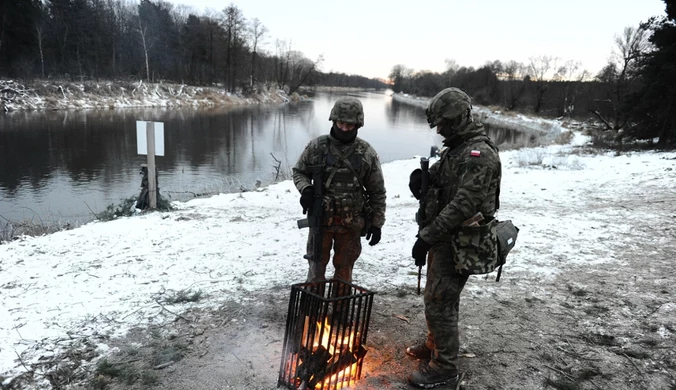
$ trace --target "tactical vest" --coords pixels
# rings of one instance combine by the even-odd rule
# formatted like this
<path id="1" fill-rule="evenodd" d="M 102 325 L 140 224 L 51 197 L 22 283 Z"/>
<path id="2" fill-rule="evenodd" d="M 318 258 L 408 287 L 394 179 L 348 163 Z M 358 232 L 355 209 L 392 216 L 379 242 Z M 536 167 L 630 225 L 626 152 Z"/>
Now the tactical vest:
<path id="1" fill-rule="evenodd" d="M 362 228 L 364 220 L 363 216 L 366 202 L 364 189 L 361 178 L 363 165 L 363 155 L 358 148 L 357 140 L 343 152 L 331 143 L 328 134 L 318 141 L 322 152 L 322 161 L 324 161 L 324 186 L 326 206 L 327 224 Z"/>

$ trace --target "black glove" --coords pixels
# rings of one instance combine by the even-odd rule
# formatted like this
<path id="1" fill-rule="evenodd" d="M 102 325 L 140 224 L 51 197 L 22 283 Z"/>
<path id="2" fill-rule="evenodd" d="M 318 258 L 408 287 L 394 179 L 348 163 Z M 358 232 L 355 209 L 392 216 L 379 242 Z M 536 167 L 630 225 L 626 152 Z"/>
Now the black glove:
<path id="1" fill-rule="evenodd" d="M 409 188 L 414 197 L 419 200 L 421 196 L 422 176 L 422 170 L 418 168 L 413 171 L 410 175 Z"/>
<path id="2" fill-rule="evenodd" d="M 312 187 L 308 187 L 303 190 L 303 191 L 300 198 L 300 203 L 303 209 L 303 214 L 306 214 L 308 210 L 312 205 L 314 198 L 314 188 Z"/>
<path id="3" fill-rule="evenodd" d="M 365 237 L 368 241 L 370 238 L 369 245 L 373 246 L 377 244 L 381 239 L 381 228 L 375 227 L 376 226 L 371 226 L 368 230 Z"/>
<path id="4" fill-rule="evenodd" d="M 412 249 L 412 256 L 415 260 L 415 265 L 420 267 L 425 265 L 426 263 L 427 254 L 430 249 L 432 245 L 422 239 L 418 237 Z"/>

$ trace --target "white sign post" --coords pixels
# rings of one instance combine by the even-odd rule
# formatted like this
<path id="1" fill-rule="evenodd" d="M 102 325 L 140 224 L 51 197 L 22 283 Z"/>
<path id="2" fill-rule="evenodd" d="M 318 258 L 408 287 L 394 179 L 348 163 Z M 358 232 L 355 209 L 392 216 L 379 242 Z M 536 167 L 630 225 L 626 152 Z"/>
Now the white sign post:
<path id="1" fill-rule="evenodd" d="M 163 122 L 137 121 L 137 150 L 138 154 L 147 154 L 148 183 L 149 201 L 149 206 L 152 210 L 157 208 L 157 194 L 155 168 L 155 155 L 164 156 L 164 141 Z"/>

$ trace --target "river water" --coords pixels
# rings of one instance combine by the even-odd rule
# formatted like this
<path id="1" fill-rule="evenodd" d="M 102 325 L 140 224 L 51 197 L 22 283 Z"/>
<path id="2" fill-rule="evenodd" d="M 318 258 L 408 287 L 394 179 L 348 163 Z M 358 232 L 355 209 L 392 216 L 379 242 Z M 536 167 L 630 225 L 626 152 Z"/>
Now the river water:
<path id="1" fill-rule="evenodd" d="M 146 155 L 137 155 L 136 120 L 164 122 L 164 156 L 156 156 L 160 194 L 171 200 L 188 200 L 196 195 L 239 191 L 290 177 L 291 168 L 309 140 L 329 131 L 331 124 L 328 119 L 333 102 L 345 93 L 319 93 L 308 100 L 280 105 L 264 105 L 191 109 L 127 109 L 76 111 L 16 112 L 0 115 L 0 227 L 9 221 L 47 224 L 88 221 L 111 204 L 119 204 L 122 199 L 138 196 L 141 182 L 140 165 L 146 162 Z M 431 145 L 441 146 L 441 138 L 427 126 L 423 109 L 395 101 L 386 93 L 358 92 L 349 94 L 362 100 L 365 113 L 365 126 L 359 130 L 359 136 L 372 144 L 383 163 L 429 154 Z M 491 129 L 491 134 L 497 142 L 512 141 L 519 135 L 509 131 Z"/>

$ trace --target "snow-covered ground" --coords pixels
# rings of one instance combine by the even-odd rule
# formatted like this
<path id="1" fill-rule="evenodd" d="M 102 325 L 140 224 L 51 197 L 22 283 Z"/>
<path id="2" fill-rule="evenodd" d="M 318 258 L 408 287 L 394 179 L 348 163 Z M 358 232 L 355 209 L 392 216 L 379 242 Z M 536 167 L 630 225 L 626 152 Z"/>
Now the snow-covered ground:
<path id="1" fill-rule="evenodd" d="M 175 203 L 176 211 L 149 213 L 105 223 L 93 222 L 76 229 L 39 237 L 25 237 L 0 247 L 0 373 L 7 383 L 32 363 L 47 360 L 65 350 L 76 340 L 94 339 L 100 352 L 105 355 L 107 337 L 123 336 L 128 329 L 175 318 L 166 309 L 176 314 L 188 307 L 216 307 L 229 300 L 243 301 L 249 292 L 278 286 L 287 289 L 290 284 L 304 281 L 307 265 L 303 257 L 307 231 L 297 229 L 296 220 L 302 218 L 298 194 L 290 180 L 253 191 Z M 522 230 L 505 272 L 529 272 L 546 279 L 556 274 L 562 262 L 582 262 L 590 264 L 612 261 L 613 234 L 630 228 L 611 208 L 575 213 L 590 202 L 621 202 L 628 194 L 648 196 L 658 188 L 674 188 L 676 153 L 641 152 L 616 155 L 612 153 L 580 153 L 580 146 L 589 140 L 577 133 L 571 144 L 501 152 L 503 167 L 500 219 L 511 219 Z M 382 241 L 374 247 L 365 245 L 354 272 L 354 283 L 375 291 L 398 285 L 413 285 L 417 280 L 410 275 L 417 270 L 410 255 L 417 228 L 413 218 L 417 205 L 407 187 L 409 172 L 420 166 L 417 158 L 383 164 L 387 191 L 387 210 Z M 202 299 L 194 303 L 160 304 L 160 296 L 201 291 Z M 468 285 L 468 289 L 492 289 L 493 283 L 482 279 Z M 655 207 L 654 214 L 645 217 L 659 219 L 661 210 Z M 595 229 L 600 220 L 605 224 L 605 229 Z M 552 229 L 556 229 L 556 240 L 552 240 Z M 667 329 L 664 337 L 675 337 Z"/>

